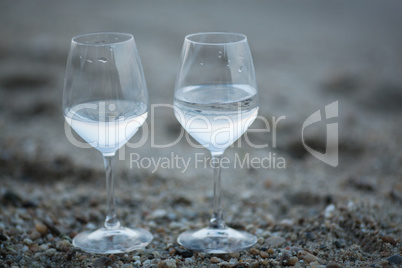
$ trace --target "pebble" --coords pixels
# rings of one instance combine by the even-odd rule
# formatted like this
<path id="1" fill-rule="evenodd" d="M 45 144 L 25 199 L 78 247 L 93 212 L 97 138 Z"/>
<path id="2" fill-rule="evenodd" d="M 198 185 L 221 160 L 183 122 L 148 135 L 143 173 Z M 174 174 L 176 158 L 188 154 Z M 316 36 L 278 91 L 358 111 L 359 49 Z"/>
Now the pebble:
<path id="1" fill-rule="evenodd" d="M 153 211 L 149 218 L 152 219 L 157 219 L 165 217 L 167 215 L 167 211 L 163 209 L 158 209 L 154 211 Z"/>
<path id="2" fill-rule="evenodd" d="M 290 257 L 288 261 L 291 266 L 293 266 L 298 262 L 298 258 L 294 256 Z"/>
<path id="3" fill-rule="evenodd" d="M 258 255 L 260 253 L 258 249 L 254 248 L 251 248 L 250 251 L 251 254 L 254 255 Z"/>
<path id="4" fill-rule="evenodd" d="M 397 243 L 398 242 L 394 239 L 395 238 L 389 235 L 384 235 L 386 236 L 382 236 L 381 238 L 384 243 L 390 243 L 390 244 L 395 246 Z"/>
<path id="5" fill-rule="evenodd" d="M 161 254 L 160 256 L 159 252 L 155 251 L 153 251 L 152 254 L 154 257 L 155 258 L 161 258 Z"/>
<path id="6" fill-rule="evenodd" d="M 3 200 L 4 204 L 10 204 L 16 207 L 20 206 L 22 202 L 22 198 L 17 194 L 11 191 L 8 191 L 3 194 Z"/>
<path id="7" fill-rule="evenodd" d="M 32 241 L 39 239 L 41 236 L 41 235 L 38 231 L 34 230 L 34 232 L 33 230 L 29 237 Z"/>
<path id="8" fill-rule="evenodd" d="M 221 259 L 216 257 L 213 257 L 210 259 L 211 263 L 216 263 L 214 264 L 219 263 L 222 261 Z"/>
<path id="9" fill-rule="evenodd" d="M 327 264 L 327 268 L 341 268 L 341 266 L 337 263 L 332 261 Z"/>
<path id="10" fill-rule="evenodd" d="M 398 255 L 394 255 L 388 258 L 387 259 L 388 262 L 393 264 L 397 264 L 398 265 L 402 263 L 402 257 Z"/>
<path id="11" fill-rule="evenodd" d="M 169 248 L 169 254 L 173 256 L 174 255 L 176 255 L 176 249 L 174 247 L 170 247 L 172 248 Z"/>
<path id="12" fill-rule="evenodd" d="M 55 235 L 57 236 L 61 234 L 61 232 L 52 224 L 49 222 L 45 221 L 43 222 L 44 224 L 50 231 L 51 232 Z"/>
<path id="13" fill-rule="evenodd" d="M 327 206 L 324 211 L 324 217 L 330 219 L 328 218 L 332 218 L 334 214 L 335 210 L 335 205 L 333 204 L 331 204 Z"/>
<path id="14" fill-rule="evenodd" d="M 35 226 L 35 228 L 40 234 L 45 235 L 48 233 L 48 227 L 45 225 L 41 223 L 36 223 Z"/>
<path id="15" fill-rule="evenodd" d="M 261 251 L 260 254 L 261 257 L 264 258 L 268 258 L 269 256 L 268 252 L 264 251 Z"/>
<path id="16" fill-rule="evenodd" d="M 177 267 L 176 262 L 174 259 L 166 259 L 168 260 L 163 260 L 158 263 L 157 267 L 160 268 L 175 268 Z M 144 264 L 145 266 L 145 261 Z"/>
<path id="17" fill-rule="evenodd" d="M 27 238 L 26 238 L 23 240 L 24 244 L 29 245 L 31 245 L 33 243 L 31 239 Z"/>
<path id="18" fill-rule="evenodd" d="M 286 241 L 283 237 L 275 236 L 271 236 L 273 237 L 269 237 L 266 241 L 267 245 L 271 247 L 278 247 L 284 244 Z"/>
<path id="19" fill-rule="evenodd" d="M 229 254 L 231 256 L 229 257 L 235 258 L 239 258 L 240 257 L 240 253 L 238 252 L 234 252 Z"/>
<path id="20" fill-rule="evenodd" d="M 298 253 L 298 258 L 303 260 L 307 263 L 309 263 L 314 262 L 319 260 L 319 258 L 304 250 L 300 250 Z"/>
<path id="21" fill-rule="evenodd" d="M 46 255 L 46 256 L 50 257 L 54 255 L 56 251 L 56 249 L 52 248 L 48 249 L 47 249 L 45 253 Z"/>
<path id="22" fill-rule="evenodd" d="M 284 219 L 280 221 L 279 224 L 279 225 L 287 228 L 291 228 L 294 224 L 293 220 L 289 219 Z"/>
<path id="23" fill-rule="evenodd" d="M 71 243 L 67 240 L 63 240 L 61 241 L 57 244 L 57 247 L 62 251 L 66 252 L 72 247 Z"/>
<path id="24" fill-rule="evenodd" d="M 261 235 L 262 237 L 267 238 L 271 236 L 273 234 L 269 231 L 264 231 Z"/>
<path id="25" fill-rule="evenodd" d="M 297 254 L 300 250 L 303 250 L 301 248 L 297 247 L 290 247 L 290 249 L 289 250 L 293 253 Z"/>
<path id="26" fill-rule="evenodd" d="M 21 251 L 24 253 L 29 250 L 29 247 L 25 245 L 25 246 L 22 247 Z"/>
<path id="27" fill-rule="evenodd" d="M 184 258 L 192 257 L 194 255 L 193 251 L 188 250 L 184 250 L 180 248 L 176 248 L 175 251 L 176 251 L 175 254 L 178 255 L 182 256 Z"/>
<path id="28" fill-rule="evenodd" d="M 43 244 L 39 246 L 39 247 L 41 251 L 46 251 L 48 249 L 48 245 L 47 244 Z"/>
<path id="29" fill-rule="evenodd" d="M 8 239 L 6 236 L 0 233 L 0 240 L 3 241 L 7 241 Z"/>
<path id="30" fill-rule="evenodd" d="M 94 267 L 99 267 L 108 266 L 112 265 L 113 261 L 109 257 L 103 256 L 99 258 L 94 261 L 93 264 Z"/>
<path id="31" fill-rule="evenodd" d="M 317 237 L 316 236 L 313 232 L 306 232 L 305 235 L 306 239 L 309 240 L 313 240 Z"/>

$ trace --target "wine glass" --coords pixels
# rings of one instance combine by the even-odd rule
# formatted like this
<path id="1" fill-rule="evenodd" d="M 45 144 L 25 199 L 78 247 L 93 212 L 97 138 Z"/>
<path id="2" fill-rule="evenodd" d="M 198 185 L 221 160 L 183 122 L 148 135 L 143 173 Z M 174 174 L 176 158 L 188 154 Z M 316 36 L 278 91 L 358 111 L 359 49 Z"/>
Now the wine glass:
<path id="1" fill-rule="evenodd" d="M 214 192 L 213 213 L 208 227 L 199 230 L 183 232 L 178 238 L 178 243 L 184 247 L 196 251 L 201 251 L 211 253 L 227 253 L 234 252 L 249 248 L 255 244 L 257 239 L 254 235 L 230 228 L 225 224 L 221 204 L 221 194 L 220 161 L 225 149 L 234 143 L 248 128 L 258 115 L 258 103 L 257 90 L 254 69 L 251 54 L 246 36 L 242 34 L 234 33 L 208 32 L 186 35 L 183 47 L 180 70 L 176 81 L 174 99 L 174 111 L 177 119 L 183 127 L 193 138 L 210 151 L 214 172 Z"/>
<path id="2" fill-rule="evenodd" d="M 147 118 L 148 106 L 148 99 L 147 90 L 140 59 L 133 36 L 125 33 L 103 32 L 101 33 L 93 33 L 77 36 L 72 39 L 67 64 L 63 96 L 63 106 L 64 116 L 68 124 L 88 143 L 102 153 L 106 172 L 107 202 L 108 209 L 103 228 L 90 232 L 81 232 L 73 240 L 73 245 L 91 253 L 103 253 L 107 254 L 129 252 L 146 246 L 152 241 L 153 237 L 149 232 L 141 228 L 131 229 L 122 226 L 116 216 L 112 167 L 112 159 L 118 149 L 124 145 L 137 131 Z"/>

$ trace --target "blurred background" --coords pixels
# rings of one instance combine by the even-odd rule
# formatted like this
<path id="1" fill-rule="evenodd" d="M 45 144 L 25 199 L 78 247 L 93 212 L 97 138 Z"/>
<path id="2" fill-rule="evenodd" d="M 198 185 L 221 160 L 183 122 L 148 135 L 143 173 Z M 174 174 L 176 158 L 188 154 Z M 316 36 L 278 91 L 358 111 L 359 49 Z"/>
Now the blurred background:
<path id="1" fill-rule="evenodd" d="M 315 200 L 367 200 L 383 200 L 396 208 L 401 199 L 402 79 L 402 5 L 400 1 L 225 1 L 33 1 L 0 1 L 0 176 L 2 191 L 12 189 L 22 195 L 34 191 L 33 198 L 41 199 L 41 191 L 65 188 L 63 178 L 88 180 L 95 175 L 103 177 L 103 167 L 100 154 L 93 149 L 75 148 L 65 137 L 61 104 L 65 64 L 72 36 L 90 32 L 107 31 L 129 32 L 134 35 L 142 61 L 149 92 L 151 104 L 171 104 L 182 44 L 186 34 L 203 31 L 221 31 L 240 32 L 248 36 L 255 66 L 260 98 L 260 114 L 272 122 L 272 117 L 287 116 L 278 125 L 275 148 L 272 133 L 250 133 L 250 140 L 257 144 L 268 143 L 268 148 L 254 149 L 244 144 L 227 149 L 226 156 L 233 160 L 235 154 L 265 157 L 272 153 L 286 160 L 286 169 L 268 168 L 227 169 L 223 171 L 224 184 L 233 199 L 252 198 L 269 202 L 269 211 L 279 217 L 292 214 L 292 206 L 284 211 L 282 207 L 303 202 L 320 205 Z M 212 170 L 192 166 L 185 172 L 175 169 L 142 169 L 130 168 L 129 155 L 136 152 L 142 157 L 168 157 L 173 153 L 185 158 L 194 157 L 196 152 L 208 155 L 207 150 L 192 148 L 184 138 L 173 147 L 159 149 L 151 148 L 151 136 L 142 148 L 125 148 L 120 156 L 126 160 L 117 161 L 117 173 L 122 179 L 121 188 L 131 181 L 141 184 L 155 177 L 170 181 L 178 187 L 172 190 L 202 201 L 205 194 L 210 199 Z M 339 167 L 331 167 L 311 156 L 303 147 L 301 141 L 302 124 L 310 114 L 337 100 L 339 107 Z M 174 141 L 182 131 L 171 110 L 160 107 L 150 114 L 147 122 L 154 131 L 154 143 L 165 144 Z M 325 122 L 307 131 L 307 144 L 318 150 L 325 150 Z M 88 189 L 71 189 L 71 194 L 80 193 L 87 194 Z M 250 128 L 263 128 L 263 122 L 257 120 Z M 103 178 L 98 180 L 100 190 L 104 189 Z M 313 202 L 305 201 L 304 190 Z M 132 195 L 135 187 L 124 191 Z M 139 131 L 132 141 L 142 137 Z"/>

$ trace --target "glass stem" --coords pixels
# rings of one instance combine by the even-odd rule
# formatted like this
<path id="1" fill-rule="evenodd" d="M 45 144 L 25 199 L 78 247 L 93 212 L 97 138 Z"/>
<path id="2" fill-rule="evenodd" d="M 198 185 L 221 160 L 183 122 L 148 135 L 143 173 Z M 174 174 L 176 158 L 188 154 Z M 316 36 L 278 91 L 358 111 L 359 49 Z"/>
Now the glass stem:
<path id="1" fill-rule="evenodd" d="M 221 202 L 221 167 L 220 163 L 223 152 L 218 152 L 220 153 L 211 153 L 212 157 L 212 161 L 214 173 L 214 191 L 213 212 L 209 227 L 211 228 L 218 229 L 222 229 L 226 228 L 226 226 L 223 219 L 223 214 Z"/>
<path id="2" fill-rule="evenodd" d="M 107 206 L 108 208 L 106 218 L 104 223 L 104 227 L 107 229 L 115 229 L 119 227 L 120 227 L 120 223 L 117 219 L 116 214 L 115 204 L 114 189 L 114 181 L 112 169 L 112 157 L 114 156 L 103 156 L 104 163 L 106 172 L 106 177 L 107 199 Z"/>

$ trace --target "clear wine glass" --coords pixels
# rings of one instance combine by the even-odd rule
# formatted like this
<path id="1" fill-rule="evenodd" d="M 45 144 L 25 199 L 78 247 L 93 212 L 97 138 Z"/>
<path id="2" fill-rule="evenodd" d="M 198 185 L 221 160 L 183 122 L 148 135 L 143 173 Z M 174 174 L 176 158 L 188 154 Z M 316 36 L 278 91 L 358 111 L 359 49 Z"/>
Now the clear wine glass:
<path id="1" fill-rule="evenodd" d="M 182 53 L 181 67 L 176 81 L 174 99 L 174 108 L 175 116 L 183 127 L 193 138 L 210 151 L 214 170 L 214 194 L 213 213 L 208 227 L 199 230 L 183 232 L 178 238 L 178 243 L 191 250 L 213 253 L 227 253 L 234 252 L 249 248 L 255 244 L 257 240 L 255 236 L 246 232 L 232 229 L 225 224 L 221 204 L 221 184 L 220 171 L 221 165 L 220 161 L 225 149 L 234 143 L 248 128 L 258 115 L 258 97 L 253 63 L 246 35 L 235 33 L 210 32 L 191 34 L 185 37 Z"/>
<path id="2" fill-rule="evenodd" d="M 94 33 L 77 36 L 72 39 L 67 64 L 63 96 L 63 106 L 64 116 L 68 124 L 88 143 L 102 153 L 106 172 L 107 202 L 108 209 L 103 228 L 90 232 L 81 232 L 73 240 L 73 245 L 87 252 L 96 253 L 122 253 L 145 247 L 152 241 L 153 237 L 149 232 L 141 228 L 131 229 L 122 226 L 116 216 L 112 167 L 112 159 L 118 149 L 124 145 L 137 131 L 147 118 L 148 106 L 148 99 L 147 90 L 140 59 L 133 35 L 124 33 L 103 32 L 105 33 Z"/>

